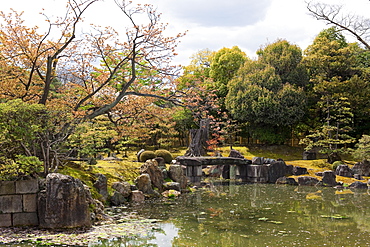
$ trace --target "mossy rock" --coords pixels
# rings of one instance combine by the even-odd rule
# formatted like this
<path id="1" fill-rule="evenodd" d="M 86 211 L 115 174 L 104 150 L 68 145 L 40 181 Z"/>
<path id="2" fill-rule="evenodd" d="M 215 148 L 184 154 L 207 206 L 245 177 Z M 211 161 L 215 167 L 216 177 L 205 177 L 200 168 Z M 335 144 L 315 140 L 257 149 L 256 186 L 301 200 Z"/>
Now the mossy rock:
<path id="1" fill-rule="evenodd" d="M 141 153 L 139 159 L 142 162 L 144 162 L 150 159 L 153 159 L 157 157 L 155 153 L 156 152 L 150 151 L 145 151 Z"/>
<path id="2" fill-rule="evenodd" d="M 168 164 L 172 162 L 173 158 L 172 154 L 167 150 L 161 149 L 163 150 L 157 150 L 155 151 L 155 155 L 158 157 L 162 157 L 164 159 L 165 163 L 169 163 Z"/>

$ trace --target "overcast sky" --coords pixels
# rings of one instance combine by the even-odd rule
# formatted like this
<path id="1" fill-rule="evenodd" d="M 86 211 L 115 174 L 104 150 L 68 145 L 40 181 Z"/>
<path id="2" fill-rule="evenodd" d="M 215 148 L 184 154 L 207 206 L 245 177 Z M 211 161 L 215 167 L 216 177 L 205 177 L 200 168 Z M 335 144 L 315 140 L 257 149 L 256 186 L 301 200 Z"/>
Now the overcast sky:
<path id="1" fill-rule="evenodd" d="M 150 3 L 157 7 L 158 12 L 162 12 L 162 21 L 169 24 L 169 32 L 176 33 L 188 31 L 187 35 L 182 38 L 177 50 L 178 56 L 174 62 L 186 65 L 190 62 L 189 57 L 198 51 L 206 48 L 216 51 L 224 47 L 239 46 L 250 57 L 254 57 L 257 50 L 262 46 L 280 39 L 285 39 L 292 43 L 297 45 L 304 50 L 321 30 L 328 27 L 322 22 L 316 20 L 308 14 L 305 0 L 133 0 L 133 2 Z M 1 0 L 1 11 L 8 12 L 10 7 L 18 11 L 25 11 L 25 18 L 32 22 L 37 22 L 43 19 L 37 15 L 44 6 L 48 12 L 63 8 L 64 0 L 15 0 L 9 1 Z M 113 10 L 112 0 L 104 0 L 104 2 L 95 5 L 89 13 L 89 19 L 96 21 L 104 26 L 116 21 L 115 17 L 120 14 Z M 344 10 L 362 15 L 370 19 L 370 0 L 318 0 L 324 3 L 344 5 Z M 40 26 L 44 23 L 40 21 Z"/>

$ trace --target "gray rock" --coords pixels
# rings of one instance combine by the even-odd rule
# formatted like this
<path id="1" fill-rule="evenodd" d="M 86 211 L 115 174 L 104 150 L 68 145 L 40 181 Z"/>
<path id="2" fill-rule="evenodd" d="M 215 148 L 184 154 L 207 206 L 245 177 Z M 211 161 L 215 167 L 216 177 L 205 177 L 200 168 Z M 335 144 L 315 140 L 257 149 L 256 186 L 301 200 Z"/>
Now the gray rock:
<path id="1" fill-rule="evenodd" d="M 293 185 L 298 185 L 298 184 L 294 178 L 286 177 L 281 177 L 276 180 L 276 184 L 280 184 Z"/>
<path id="2" fill-rule="evenodd" d="M 115 182 L 113 183 L 112 184 L 112 188 L 122 195 L 124 197 L 129 197 L 131 193 L 131 185 L 127 182 Z"/>
<path id="3" fill-rule="evenodd" d="M 41 228 L 66 228 L 87 227 L 91 227 L 91 219 L 89 210 L 89 206 L 84 186 L 81 181 L 70 176 L 54 173 L 49 173 L 46 179 L 46 190 L 40 193 L 39 192 L 38 205 L 38 213 L 40 225 Z"/>
<path id="4" fill-rule="evenodd" d="M 115 190 L 111 198 L 110 199 L 111 202 L 113 204 L 111 205 L 118 206 L 125 203 L 127 200 L 120 192 L 116 191 Z"/>
<path id="5" fill-rule="evenodd" d="M 336 176 L 334 172 L 330 170 L 326 170 L 328 171 L 324 171 L 323 174 L 322 182 L 324 185 L 325 186 L 329 186 L 331 187 L 336 185 L 337 184 L 336 180 Z"/>
<path id="6" fill-rule="evenodd" d="M 244 158 L 244 157 L 239 151 L 232 149 L 231 149 L 228 157 L 239 158 Z"/>
<path id="7" fill-rule="evenodd" d="M 151 195 L 149 194 L 154 194 L 154 191 L 152 187 L 152 183 L 149 174 L 146 174 L 146 173 L 139 176 L 135 179 L 135 184 L 137 188 L 145 194 Z"/>
<path id="8" fill-rule="evenodd" d="M 355 174 L 353 175 L 354 179 L 361 180 L 363 180 L 363 177 L 359 174 Z"/>
<path id="9" fill-rule="evenodd" d="M 304 151 L 302 156 L 303 160 L 316 160 L 316 152 L 312 151 Z"/>
<path id="10" fill-rule="evenodd" d="M 298 176 L 306 174 L 308 174 L 307 169 L 307 168 L 296 166 L 294 166 L 293 169 L 293 175 Z"/>
<path id="11" fill-rule="evenodd" d="M 335 174 L 339 176 L 349 177 L 353 177 L 353 175 L 351 169 L 347 166 L 349 165 L 339 165 L 336 169 Z"/>
<path id="12" fill-rule="evenodd" d="M 368 187 L 367 183 L 359 182 L 361 181 L 357 181 L 355 182 L 350 185 L 349 184 L 349 188 L 364 189 L 368 189 Z"/>
<path id="13" fill-rule="evenodd" d="M 180 183 L 176 182 L 166 182 L 168 183 L 164 183 L 164 188 L 165 192 L 167 190 L 174 190 L 181 191 Z"/>
<path id="14" fill-rule="evenodd" d="M 351 169 L 353 174 L 358 174 L 362 176 L 369 176 L 370 174 L 370 165 L 369 161 L 366 160 L 355 164 Z"/>
<path id="15" fill-rule="evenodd" d="M 286 175 L 293 175 L 293 165 L 286 165 Z"/>
<path id="16" fill-rule="evenodd" d="M 132 190 L 131 198 L 131 202 L 136 203 L 141 203 L 145 201 L 145 197 L 143 192 L 138 190 L 134 190 L 133 192 Z"/>
<path id="17" fill-rule="evenodd" d="M 320 181 L 316 178 L 309 176 L 300 176 L 302 177 L 298 177 L 298 185 L 303 186 L 314 186 L 318 184 L 319 184 Z"/>
<path id="18" fill-rule="evenodd" d="M 149 174 L 151 182 L 154 187 L 158 188 L 159 192 L 162 192 L 163 190 L 163 185 L 164 181 L 163 174 L 161 170 L 158 166 L 158 163 L 154 160 L 148 160 L 141 166 L 140 170 L 140 174 Z"/>
<path id="19" fill-rule="evenodd" d="M 96 181 L 93 185 L 97 190 L 100 195 L 102 196 L 103 200 L 106 200 L 108 197 L 107 180 L 107 178 L 102 174 L 97 174 L 98 179 Z"/>
<path id="20" fill-rule="evenodd" d="M 187 179 L 184 173 L 183 169 L 181 165 L 174 164 L 169 167 L 169 169 L 168 174 L 171 179 L 175 182 L 181 183 L 180 184 L 181 189 L 185 189 L 187 186 Z"/>
<path id="21" fill-rule="evenodd" d="M 157 162 L 159 168 L 160 166 L 161 170 L 162 168 L 166 168 L 165 161 L 163 157 L 157 157 L 153 159 Z"/>

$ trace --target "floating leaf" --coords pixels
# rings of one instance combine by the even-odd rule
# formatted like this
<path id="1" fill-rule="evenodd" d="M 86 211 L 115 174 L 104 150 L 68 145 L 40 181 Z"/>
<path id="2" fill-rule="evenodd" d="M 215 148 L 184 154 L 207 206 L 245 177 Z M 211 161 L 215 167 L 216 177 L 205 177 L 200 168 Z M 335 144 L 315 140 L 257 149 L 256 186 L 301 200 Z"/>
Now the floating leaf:
<path id="1" fill-rule="evenodd" d="M 267 221 L 269 219 L 265 217 L 262 217 L 257 219 L 260 221 Z"/>
<path id="2" fill-rule="evenodd" d="M 267 221 L 274 224 L 283 224 L 283 222 L 279 221 Z"/>

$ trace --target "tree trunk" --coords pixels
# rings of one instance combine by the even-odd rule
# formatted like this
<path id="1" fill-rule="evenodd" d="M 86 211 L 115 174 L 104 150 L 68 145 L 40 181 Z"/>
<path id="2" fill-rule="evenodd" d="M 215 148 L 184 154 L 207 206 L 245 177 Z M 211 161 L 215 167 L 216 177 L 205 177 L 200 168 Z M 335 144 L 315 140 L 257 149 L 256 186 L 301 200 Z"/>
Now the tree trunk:
<path id="1" fill-rule="evenodd" d="M 207 150 L 209 137 L 209 121 L 208 119 L 204 119 L 200 121 L 200 125 L 199 129 L 191 129 L 190 132 L 190 139 L 191 139 L 188 150 L 185 154 L 185 156 L 189 156 L 196 157 L 203 156 L 207 154 Z"/>

